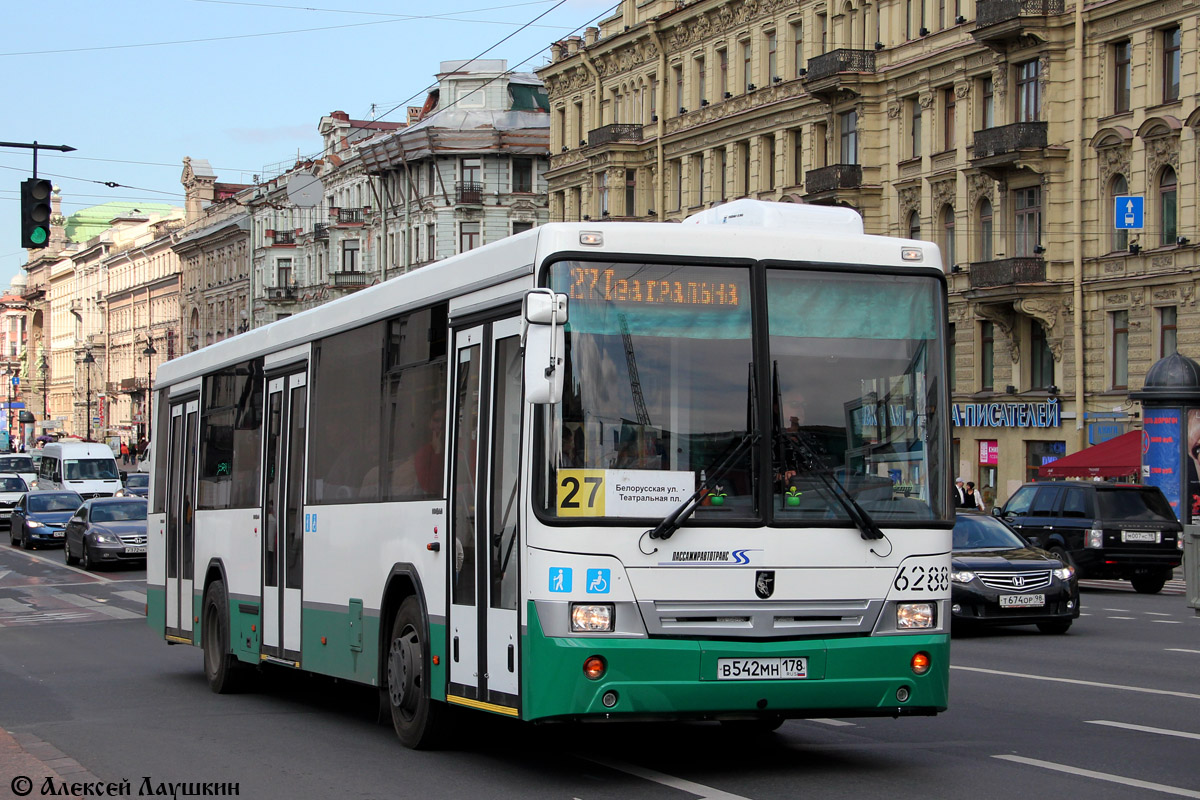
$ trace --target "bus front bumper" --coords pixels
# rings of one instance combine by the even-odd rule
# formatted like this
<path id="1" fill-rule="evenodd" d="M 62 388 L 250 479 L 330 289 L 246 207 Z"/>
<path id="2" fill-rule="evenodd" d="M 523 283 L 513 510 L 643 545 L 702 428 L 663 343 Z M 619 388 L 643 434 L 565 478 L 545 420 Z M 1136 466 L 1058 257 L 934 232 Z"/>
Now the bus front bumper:
<path id="1" fill-rule="evenodd" d="M 949 636 L 945 634 L 880 636 L 776 641 L 722 641 L 678 639 L 549 637 L 544 634 L 532 607 L 522 666 L 522 717 L 529 720 L 748 719 L 767 717 L 899 716 L 935 714 L 946 709 L 948 696 Z M 717 670 L 721 659 L 797 659 L 806 659 L 805 678 L 720 680 Z M 605 672 L 594 680 L 584 674 L 584 662 L 595 655 L 605 659 Z M 921 675 L 913 670 L 913 657 L 921 652 L 928 657 L 929 669 Z"/>

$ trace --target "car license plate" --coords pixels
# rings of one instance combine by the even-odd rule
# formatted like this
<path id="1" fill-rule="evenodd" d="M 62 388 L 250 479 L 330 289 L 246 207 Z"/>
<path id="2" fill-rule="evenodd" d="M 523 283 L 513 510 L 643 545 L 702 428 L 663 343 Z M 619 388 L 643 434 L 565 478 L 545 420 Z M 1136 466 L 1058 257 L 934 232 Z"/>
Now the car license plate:
<path id="1" fill-rule="evenodd" d="M 125 554 L 143 554 L 147 552 L 146 546 L 127 546 L 124 550 Z"/>
<path id="2" fill-rule="evenodd" d="M 1045 594 L 1020 594 L 1018 595 L 1000 595 L 999 600 L 1001 608 L 1009 608 L 1038 607 L 1045 605 Z"/>
<path id="3" fill-rule="evenodd" d="M 719 658 L 717 664 L 717 677 L 721 680 L 760 680 L 783 679 L 802 679 L 807 677 L 807 657 L 781 657 L 779 658 Z"/>
<path id="4" fill-rule="evenodd" d="M 1149 543 L 1161 543 L 1161 533 L 1156 531 L 1122 531 L 1122 542 Z"/>
<path id="5" fill-rule="evenodd" d="M 65 536 L 65 532 L 56 530 L 57 531 L 52 531 L 52 538 L 62 538 Z"/>

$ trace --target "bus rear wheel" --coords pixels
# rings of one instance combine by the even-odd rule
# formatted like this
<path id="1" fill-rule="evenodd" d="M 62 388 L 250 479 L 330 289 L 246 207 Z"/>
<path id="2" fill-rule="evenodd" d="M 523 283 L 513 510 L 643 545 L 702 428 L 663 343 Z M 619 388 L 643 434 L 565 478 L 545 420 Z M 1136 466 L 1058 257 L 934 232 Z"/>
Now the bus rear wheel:
<path id="1" fill-rule="evenodd" d="M 409 597 L 403 601 L 393 622 L 387 657 L 387 697 L 394 729 L 401 742 L 407 747 L 414 749 L 431 749 L 442 745 L 449 732 L 449 709 L 442 703 L 431 699 L 428 657 L 427 629 L 416 597 Z"/>
<path id="2" fill-rule="evenodd" d="M 222 581 L 218 580 L 210 584 L 204 595 L 201 636 L 203 648 L 205 675 L 212 692 L 220 694 L 234 693 L 243 690 L 248 670 L 228 651 L 229 633 L 228 599 Z"/>

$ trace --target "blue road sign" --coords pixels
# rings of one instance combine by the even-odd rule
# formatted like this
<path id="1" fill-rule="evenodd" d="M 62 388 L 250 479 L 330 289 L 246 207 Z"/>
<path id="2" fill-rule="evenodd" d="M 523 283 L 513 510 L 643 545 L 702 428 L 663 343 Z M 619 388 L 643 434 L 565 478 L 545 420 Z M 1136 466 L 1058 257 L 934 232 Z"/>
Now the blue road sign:
<path id="1" fill-rule="evenodd" d="M 1114 196 L 1114 228 L 1120 230 L 1141 230 L 1144 226 L 1144 196 Z"/>

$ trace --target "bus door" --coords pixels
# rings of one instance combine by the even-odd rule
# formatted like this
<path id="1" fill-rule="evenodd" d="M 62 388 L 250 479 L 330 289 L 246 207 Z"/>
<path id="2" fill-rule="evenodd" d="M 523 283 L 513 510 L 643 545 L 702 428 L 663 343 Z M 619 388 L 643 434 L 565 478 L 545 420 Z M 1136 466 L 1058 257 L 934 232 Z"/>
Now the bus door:
<path id="1" fill-rule="evenodd" d="M 262 513 L 263 527 L 262 653 L 267 659 L 299 665 L 301 646 L 301 605 L 303 566 L 303 498 L 304 450 L 307 409 L 306 371 L 302 369 L 268 379 L 267 415 L 264 454 Z"/>
<path id="2" fill-rule="evenodd" d="M 519 712 L 519 640 L 518 587 L 519 451 L 523 405 L 519 319 L 512 318 L 459 332 L 455 339 L 451 477 L 451 528 L 449 653 L 451 658 L 449 699 L 463 698 L 473 705 L 516 716 Z"/>
<path id="3" fill-rule="evenodd" d="M 178 641 L 193 642 L 193 614 L 192 603 L 194 560 L 194 523 L 199 399 L 194 397 L 171 404 L 167 455 L 168 461 L 166 495 L 166 637 Z"/>

